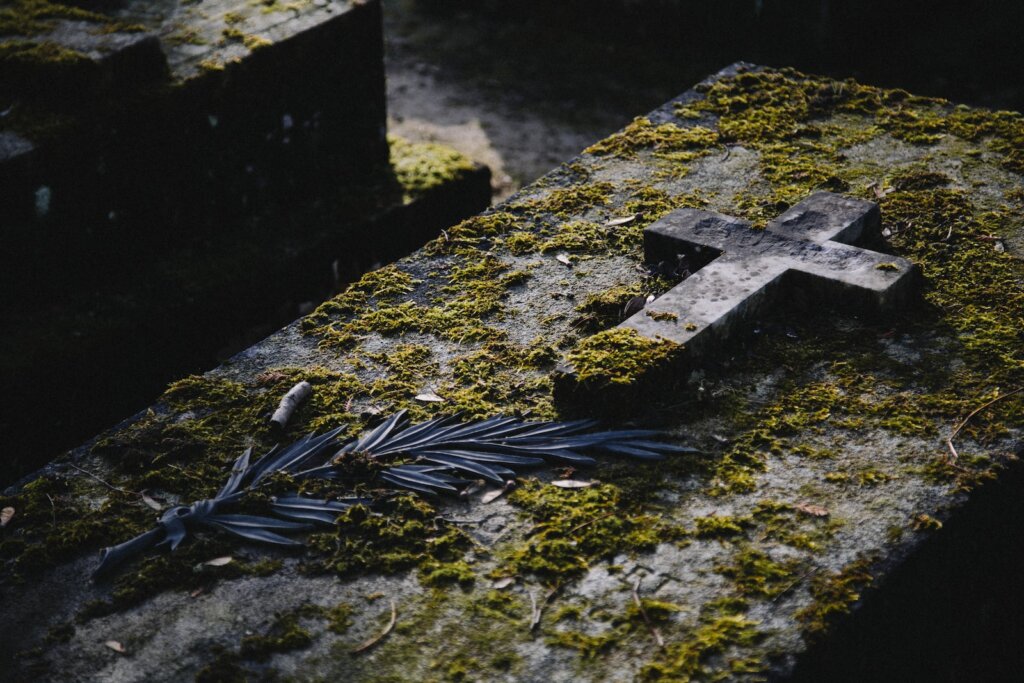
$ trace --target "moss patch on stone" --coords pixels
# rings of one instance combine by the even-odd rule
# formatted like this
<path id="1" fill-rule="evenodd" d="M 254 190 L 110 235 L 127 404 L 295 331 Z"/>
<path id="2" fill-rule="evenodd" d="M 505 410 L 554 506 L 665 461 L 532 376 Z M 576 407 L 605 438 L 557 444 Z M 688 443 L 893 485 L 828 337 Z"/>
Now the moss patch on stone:
<path id="1" fill-rule="evenodd" d="M 566 357 L 575 370 L 579 382 L 600 385 L 615 384 L 628 385 L 638 383 L 654 370 L 666 367 L 680 352 L 681 346 L 667 340 L 651 340 L 630 329 L 616 328 L 600 332 L 579 342 Z"/>
<path id="2" fill-rule="evenodd" d="M 415 143 L 390 134 L 387 138 L 390 150 L 390 164 L 397 181 L 402 186 L 406 203 L 412 201 L 440 186 L 457 180 L 475 168 L 472 161 L 452 148 L 440 144 L 420 142 Z"/>
<path id="3" fill-rule="evenodd" d="M 582 489 L 564 489 L 534 480 L 527 480 L 509 496 L 509 500 L 520 508 L 535 524 L 534 532 L 522 545 L 510 548 L 504 555 L 498 570 L 501 575 L 531 574 L 556 584 L 581 575 L 597 560 L 610 558 L 618 554 L 650 550 L 659 543 L 682 539 L 685 534 L 681 529 L 660 520 L 657 516 L 644 512 L 637 502 L 625 499 L 618 487 L 608 484 L 598 484 Z"/>

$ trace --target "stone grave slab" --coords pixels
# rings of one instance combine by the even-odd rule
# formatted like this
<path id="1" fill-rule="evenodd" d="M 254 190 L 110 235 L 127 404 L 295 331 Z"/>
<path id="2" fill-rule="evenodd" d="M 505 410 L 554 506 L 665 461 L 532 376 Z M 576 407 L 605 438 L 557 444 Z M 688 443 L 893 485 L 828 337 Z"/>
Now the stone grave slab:
<path id="1" fill-rule="evenodd" d="M 986 629 L 944 585 L 931 583 L 941 567 L 915 561 L 963 528 L 980 549 L 1008 534 L 974 513 L 997 500 L 990 492 L 1018 483 L 1024 375 L 1019 318 L 1024 300 L 1020 114 L 983 111 L 860 84 L 738 63 L 622 129 L 494 209 L 453 227 L 418 252 L 366 276 L 344 293 L 209 374 L 174 383 L 154 406 L 61 458 L 4 495 L 0 507 L 14 511 L 0 533 L 3 672 L 9 678 L 156 680 L 273 678 L 376 681 L 852 680 L 871 660 L 894 672 L 892 650 L 863 647 L 848 657 L 815 655 L 871 638 L 857 627 L 862 615 L 894 602 L 904 606 L 887 635 L 926 629 L 946 619 L 957 641 L 996 643 L 998 655 L 976 664 L 979 679 L 1020 661 L 1009 630 Z M 159 510 L 215 495 L 241 451 L 341 426 L 356 435 L 401 408 L 416 420 L 461 411 L 468 420 L 502 413 L 554 420 L 571 412 L 553 396 L 553 372 L 565 360 L 591 385 L 630 385 L 656 367 L 674 392 L 641 395 L 619 406 L 611 425 L 661 428 L 669 439 L 701 450 L 652 465 L 605 458 L 595 470 L 538 470 L 507 491 L 485 487 L 460 501 L 388 493 L 369 461 L 346 459 L 349 477 L 309 493 L 370 495 L 377 503 L 341 514 L 335 526 L 299 536 L 305 548 L 288 552 L 204 534 L 169 554 L 149 554 L 106 582 L 88 582 L 100 549 L 152 529 Z M 823 190 L 879 205 L 882 240 L 854 253 L 875 263 L 883 252 L 901 275 L 920 268 L 920 297 L 890 316 L 863 316 L 844 306 L 783 314 L 705 357 L 689 376 L 668 377 L 660 362 L 680 346 L 621 326 L 627 304 L 688 286 L 644 263 L 644 229 L 687 208 L 747 221 L 773 241 L 785 213 Z M 283 435 L 268 424 L 279 400 L 301 379 L 313 389 Z M 841 225 L 807 240 L 784 239 L 790 247 L 848 250 Z M 1013 582 L 993 581 L 1005 606 L 1018 604 Z M 923 601 L 907 602 L 913 584 L 930 587 Z M 942 652 L 915 661 L 920 675 Z"/>

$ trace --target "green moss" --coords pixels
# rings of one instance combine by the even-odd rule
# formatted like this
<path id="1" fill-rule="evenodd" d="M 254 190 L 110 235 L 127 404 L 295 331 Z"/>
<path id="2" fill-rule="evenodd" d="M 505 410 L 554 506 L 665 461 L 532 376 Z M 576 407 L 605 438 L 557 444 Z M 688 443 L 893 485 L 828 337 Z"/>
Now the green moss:
<path id="1" fill-rule="evenodd" d="M 646 681 L 687 681 L 704 679 L 714 673 L 708 662 L 713 656 L 727 654 L 734 648 L 755 645 L 762 637 L 756 628 L 757 623 L 737 614 L 723 614 L 710 610 L 703 614 L 699 624 L 678 641 L 668 644 L 664 653 L 657 660 L 642 667 L 638 679 Z M 753 666 L 754 674 L 764 670 L 765 662 Z M 748 659 L 742 659 L 745 666 L 753 663 Z M 727 666 L 735 660 L 728 659 Z"/>
<path id="2" fill-rule="evenodd" d="M 475 580 L 476 574 L 470 566 L 463 561 L 447 562 L 429 561 L 421 565 L 421 582 L 425 585 L 435 587 L 443 587 L 454 584 L 466 587 L 470 587 Z"/>
<path id="3" fill-rule="evenodd" d="M 821 516 L 810 516 L 799 511 L 794 505 L 772 500 L 762 500 L 755 506 L 752 515 L 759 529 L 754 533 L 799 549 L 814 552 L 819 552 L 832 537 L 836 529 L 843 525 L 842 521 L 829 519 L 827 515 Z"/>
<path id="4" fill-rule="evenodd" d="M 614 237 L 614 232 L 605 227 L 591 221 L 578 220 L 565 222 L 559 224 L 553 236 L 543 241 L 538 249 L 543 253 L 562 251 L 573 253 L 594 254 L 606 252 L 611 246 L 610 239 Z"/>
<path id="5" fill-rule="evenodd" d="M 889 481 L 892 477 L 890 475 L 873 468 L 868 468 L 857 472 L 855 476 L 857 484 L 861 486 L 874 486 Z"/>
<path id="6" fill-rule="evenodd" d="M 443 185 L 453 182 L 463 177 L 475 168 L 472 161 L 452 148 L 435 143 L 411 142 L 397 136 L 388 135 L 391 168 L 403 190 L 405 202 L 412 201 Z"/>
<path id="7" fill-rule="evenodd" d="M 63 19 L 104 24 L 112 21 L 111 17 L 75 6 L 46 0 L 8 0 L 0 11 L 0 37 L 13 35 L 30 37 L 50 31 L 55 25 L 55 20 Z"/>
<path id="8" fill-rule="evenodd" d="M 520 226 L 520 220 L 513 214 L 506 211 L 491 211 L 472 217 L 445 231 L 442 236 L 427 244 L 424 248 L 424 252 L 428 255 L 438 255 L 452 252 L 458 249 L 477 246 L 483 239 L 493 239 L 514 231 Z"/>
<path id="9" fill-rule="evenodd" d="M 353 610 L 352 606 L 347 603 L 342 602 L 327 610 L 326 615 L 328 622 L 328 630 L 336 634 L 342 634 L 346 633 L 352 624 L 352 616 Z"/>
<path id="10" fill-rule="evenodd" d="M 799 562 L 794 560 L 779 562 L 772 559 L 765 553 L 752 547 L 743 547 L 733 556 L 731 564 L 716 566 L 714 571 L 732 580 L 739 595 L 767 598 L 776 597 L 793 585 Z"/>
<path id="11" fill-rule="evenodd" d="M 504 342 L 487 342 L 479 350 L 456 356 L 451 363 L 451 381 L 442 385 L 443 391 L 453 408 L 472 418 L 480 418 L 513 410 L 526 411 L 539 418 L 554 417 L 550 397 L 549 378 L 536 374 L 536 368 L 549 366 L 558 357 L 553 348 L 535 341 L 530 347 L 524 348 Z"/>
<path id="12" fill-rule="evenodd" d="M 812 603 L 798 611 L 795 616 L 802 623 L 804 631 L 809 637 L 816 638 L 827 632 L 837 618 L 847 613 L 853 604 L 860 599 L 862 590 L 872 583 L 873 578 L 869 571 L 871 564 L 869 559 L 863 558 L 848 565 L 838 572 L 826 572 L 813 577 L 811 584 Z"/>
<path id="13" fill-rule="evenodd" d="M 197 672 L 195 679 L 196 683 L 245 683 L 250 680 L 252 673 L 241 666 L 241 659 L 238 654 L 225 649 L 217 645 L 214 649 L 214 658 Z"/>
<path id="14" fill-rule="evenodd" d="M 587 210 L 597 206 L 603 206 L 609 204 L 614 187 L 612 183 L 605 181 L 600 182 L 576 184 L 547 191 L 541 198 L 518 203 L 510 206 L 513 210 L 523 210 L 532 214 L 549 214 L 561 219 L 567 219 L 573 216 L 578 216 Z"/>
<path id="15" fill-rule="evenodd" d="M 366 310 L 371 301 L 390 302 L 414 291 L 419 282 L 408 273 L 393 265 L 389 265 L 366 274 L 356 282 L 348 286 L 344 292 L 324 302 L 312 313 L 302 320 L 301 329 L 308 333 L 318 333 L 324 337 L 324 345 L 329 346 L 344 347 L 350 345 L 357 335 L 349 329 L 337 327 L 333 324 L 336 316 L 349 317 Z"/>
<path id="16" fill-rule="evenodd" d="M 568 490 L 528 479 L 509 496 L 509 501 L 521 509 L 535 523 L 535 532 L 524 543 L 507 548 L 503 553 L 499 572 L 503 575 L 530 573 L 556 583 L 579 576 L 595 561 L 622 553 L 649 550 L 662 542 L 669 542 L 684 535 L 682 531 L 641 510 L 635 501 L 626 501 L 617 487 L 607 484 L 599 484 L 584 489 Z"/>
<path id="17" fill-rule="evenodd" d="M 712 515 L 694 519 L 696 530 L 696 536 L 700 538 L 726 538 L 743 534 L 753 524 L 750 517 L 738 517 Z"/>
<path id="18" fill-rule="evenodd" d="M 587 148 L 584 152 L 598 156 L 614 156 L 626 158 L 635 157 L 641 150 L 650 150 L 655 157 L 679 163 L 690 161 L 709 153 L 710 149 L 718 145 L 719 133 L 700 126 L 683 127 L 670 123 L 653 125 L 648 118 L 638 117 L 623 130 Z"/>
<path id="19" fill-rule="evenodd" d="M 245 47 L 251 51 L 255 51 L 273 45 L 273 41 L 265 37 L 254 34 L 246 34 L 242 39 Z"/>
<path id="20" fill-rule="evenodd" d="M 235 27 L 229 27 L 222 30 L 221 34 L 226 41 L 236 41 L 240 42 L 245 38 L 245 34 L 239 29 Z"/>
<path id="21" fill-rule="evenodd" d="M 83 64 L 88 63 L 89 59 L 85 54 L 50 41 L 35 42 L 14 40 L 3 42 L 0 46 L 0 65 L 6 65 L 22 68 L 36 66 L 63 67 L 73 67 Z"/>
<path id="22" fill-rule="evenodd" d="M 682 347 L 668 340 L 652 340 L 642 336 L 633 329 L 616 328 L 600 332 L 581 341 L 566 357 L 574 368 L 579 382 L 587 382 L 599 385 L 614 384 L 633 385 L 646 377 L 648 373 L 661 369 L 678 357 Z"/>
<path id="23" fill-rule="evenodd" d="M 74 622 L 63 622 L 53 626 L 48 629 L 44 642 L 50 644 L 64 643 L 69 641 L 74 635 L 76 628 Z"/>
<path id="24" fill-rule="evenodd" d="M 241 641 L 240 654 L 243 658 L 259 661 L 264 661 L 274 654 L 292 651 L 305 648 L 312 644 L 313 638 L 309 631 L 301 626 L 299 622 L 299 615 L 293 612 L 280 615 L 265 634 L 245 636 Z"/>
<path id="25" fill-rule="evenodd" d="M 472 579 L 472 573 L 461 560 L 464 553 L 471 545 L 469 538 L 455 526 L 441 521 L 431 505 L 410 495 L 401 495 L 376 504 L 377 515 L 364 506 L 355 506 L 340 514 L 336 529 L 310 534 L 308 545 L 316 554 L 302 566 L 307 573 L 329 572 L 344 576 L 369 572 L 394 573 L 416 567 L 421 569 L 421 580 L 431 586 L 453 579 L 462 582 Z"/>
<path id="26" fill-rule="evenodd" d="M 708 194 L 700 191 L 672 194 L 665 190 L 648 185 L 634 184 L 623 207 L 626 211 L 637 215 L 637 219 L 626 225 L 617 227 L 622 242 L 637 250 L 641 249 L 643 242 L 643 229 L 660 218 L 679 208 L 703 208 L 709 203 Z"/>
<path id="27" fill-rule="evenodd" d="M 897 170 L 889 179 L 890 186 L 895 190 L 908 191 L 918 191 L 944 187 L 953 184 L 953 180 L 945 174 L 929 170 L 925 168 L 909 168 Z"/>
<path id="28" fill-rule="evenodd" d="M 589 635 L 574 631 L 559 631 L 546 638 L 546 643 L 551 646 L 572 649 L 578 652 L 583 659 L 595 659 L 607 651 L 618 639 L 617 634 L 609 634 Z"/>
<path id="29" fill-rule="evenodd" d="M 503 241 L 504 246 L 512 253 L 518 255 L 528 254 L 537 250 L 539 242 L 537 236 L 530 232 L 522 231 L 510 233 Z"/>

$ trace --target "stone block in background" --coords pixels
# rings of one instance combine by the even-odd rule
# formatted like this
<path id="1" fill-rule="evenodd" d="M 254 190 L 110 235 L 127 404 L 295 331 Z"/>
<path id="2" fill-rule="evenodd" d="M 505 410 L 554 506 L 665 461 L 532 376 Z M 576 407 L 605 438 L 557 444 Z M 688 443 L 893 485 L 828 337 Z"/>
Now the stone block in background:
<path id="1" fill-rule="evenodd" d="M 341 0 L 254 3 L 240 0 L 86 3 L 87 9 L 40 0 L 17 0 L 0 17 L 0 128 L 6 141 L 0 161 L 0 224 L 9 240 L 9 225 L 16 219 L 41 219 L 45 226 L 74 224 L 110 234 L 122 229 L 137 235 L 172 227 L 179 232 L 243 214 L 273 198 L 313 195 L 386 164 L 384 79 L 379 3 Z"/>
<path id="2" fill-rule="evenodd" d="M 0 480 L 12 481 L 98 429 L 149 401 L 170 378 L 205 368 L 257 340 L 377 263 L 397 257 L 488 204 L 487 170 L 444 148 L 386 140 L 382 42 L 379 3 L 326 0 L 288 2 L 204 1 L 50 3 L 45 0 L 17 0 L 0 7 L 0 292 L 0 440 L 6 447 Z"/>

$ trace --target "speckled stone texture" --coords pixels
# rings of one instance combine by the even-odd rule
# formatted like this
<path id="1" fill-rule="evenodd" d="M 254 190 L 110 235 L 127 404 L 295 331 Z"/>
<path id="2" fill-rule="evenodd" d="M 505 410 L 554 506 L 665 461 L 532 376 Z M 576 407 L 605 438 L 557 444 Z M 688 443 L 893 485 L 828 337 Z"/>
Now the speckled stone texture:
<path id="1" fill-rule="evenodd" d="M 460 225 L 203 377 L 175 386 L 153 407 L 42 470 L 29 486 L 0 500 L 20 511 L 4 532 L 0 650 L 6 679 L 143 681 L 259 679 L 382 681 L 616 681 L 785 679 L 862 604 L 876 604 L 890 576 L 977 504 L 982 481 L 1002 478 L 1019 451 L 1023 360 L 1019 343 L 1023 196 L 1015 137 L 1024 129 L 1020 116 L 978 111 L 870 87 L 737 64 L 625 128 L 489 212 Z M 763 226 L 823 189 L 881 205 L 882 251 L 922 269 L 921 304 L 876 320 L 839 308 L 765 319 L 699 367 L 669 398 L 652 395 L 618 407 L 617 425 L 653 426 L 705 453 L 654 465 L 605 461 L 593 472 L 544 471 L 521 477 L 518 489 L 484 503 L 481 491 L 462 501 L 379 503 L 381 516 L 345 517 L 338 531 L 310 534 L 308 551 L 293 555 L 213 536 L 130 567 L 115 583 L 89 584 L 97 549 L 151 527 L 155 513 L 137 496 L 117 492 L 74 468 L 174 505 L 210 494 L 246 444 L 272 445 L 265 414 L 298 379 L 308 379 L 315 391 L 286 436 L 348 423 L 354 434 L 401 407 L 418 419 L 461 410 L 471 417 L 516 412 L 547 419 L 564 415 L 551 396 L 551 371 L 565 357 L 624 365 L 625 341 L 617 336 L 596 356 L 591 341 L 615 329 L 626 302 L 676 285 L 645 274 L 642 230 L 678 208 L 712 211 Z M 355 462 L 351 485 L 373 494 L 380 486 Z M 398 619 L 386 637 L 357 655 L 351 652 L 384 632 L 394 604 Z M 569 478 L 594 484 L 567 490 L 549 482 Z M 237 569 L 202 564 L 230 554 Z M 428 389 L 443 401 L 416 401 Z M 975 538 L 1009 531 L 978 529 Z"/>

